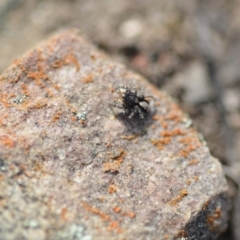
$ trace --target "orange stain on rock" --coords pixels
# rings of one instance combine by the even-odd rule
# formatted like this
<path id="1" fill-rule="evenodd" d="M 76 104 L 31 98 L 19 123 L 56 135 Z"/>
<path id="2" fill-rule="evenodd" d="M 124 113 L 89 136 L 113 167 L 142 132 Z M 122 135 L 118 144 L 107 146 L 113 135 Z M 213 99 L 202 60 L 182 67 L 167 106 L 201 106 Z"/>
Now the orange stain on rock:
<path id="1" fill-rule="evenodd" d="M 29 96 L 30 95 L 29 92 L 27 85 L 23 83 L 21 83 L 21 86 L 23 94 Z"/>
<path id="2" fill-rule="evenodd" d="M 109 224 L 109 226 L 107 228 L 108 231 L 116 231 L 117 233 L 121 233 L 122 231 L 123 230 L 119 227 L 119 223 L 116 221 L 111 221 Z"/>
<path id="3" fill-rule="evenodd" d="M 110 221 L 111 219 L 112 218 L 108 215 L 102 212 L 98 209 L 94 207 L 92 207 L 86 203 L 84 201 L 82 204 L 87 211 L 91 212 L 96 215 L 100 216 L 103 221 Z"/>
<path id="4" fill-rule="evenodd" d="M 60 110 L 58 111 L 57 112 L 54 116 L 53 115 L 52 122 L 55 122 L 60 119 L 61 115 L 62 115 L 62 111 Z"/>
<path id="5" fill-rule="evenodd" d="M 188 164 L 189 165 L 194 165 L 200 162 L 196 159 L 193 159 L 189 161 Z"/>
<path id="6" fill-rule="evenodd" d="M 54 62 L 51 66 L 51 67 L 56 68 L 61 68 L 62 66 L 71 64 L 75 65 L 76 71 L 79 71 L 80 67 L 80 65 L 77 59 L 73 53 L 70 53 L 68 54 L 64 57 L 62 59 L 58 59 L 54 61 Z"/>
<path id="7" fill-rule="evenodd" d="M 119 154 L 116 156 L 110 156 L 110 158 L 114 161 L 112 162 L 103 163 L 103 171 L 106 172 L 118 172 L 123 161 L 123 159 L 126 154 L 124 150 L 121 150 Z"/>
<path id="8" fill-rule="evenodd" d="M 5 146 L 11 148 L 13 148 L 15 145 L 14 141 L 8 136 L 6 135 L 2 135 L 4 136 L 0 136 L 0 143 Z"/>
<path id="9" fill-rule="evenodd" d="M 188 195 L 188 191 L 186 189 L 182 189 L 184 190 L 181 190 L 180 194 L 167 203 L 168 204 L 172 206 L 177 206 L 180 201 L 185 197 Z"/>
<path id="10" fill-rule="evenodd" d="M 48 105 L 46 101 L 44 100 L 37 100 L 37 101 L 32 103 L 27 106 L 27 110 L 40 109 L 46 107 Z"/>
<path id="11" fill-rule="evenodd" d="M 104 213 L 98 209 L 94 207 L 92 207 L 86 203 L 84 202 L 82 203 L 84 207 L 87 211 L 91 212 L 96 215 L 100 217 L 104 221 L 109 222 L 109 224 L 106 229 L 108 230 L 106 231 L 116 231 L 117 233 L 121 233 L 122 231 L 123 230 L 119 227 L 119 223 L 118 221 L 114 221 L 110 216 Z"/>
<path id="12" fill-rule="evenodd" d="M 65 207 L 61 209 L 61 220 L 63 221 L 67 221 L 67 211 L 68 213 L 67 207 L 66 209 Z"/>
<path id="13" fill-rule="evenodd" d="M 121 214 L 123 215 L 121 216 L 126 216 L 130 218 L 135 218 L 136 216 L 137 215 L 133 212 L 125 212 Z"/>
<path id="14" fill-rule="evenodd" d="M 117 190 L 117 189 L 116 185 L 112 184 L 110 186 L 109 184 L 108 191 L 111 195 L 112 194 L 116 192 Z"/>
<path id="15" fill-rule="evenodd" d="M 117 206 L 116 205 L 113 209 L 114 212 L 116 213 L 120 213 L 121 212 L 121 208 Z"/>
<path id="16" fill-rule="evenodd" d="M 90 74 L 88 76 L 83 79 L 82 78 L 82 82 L 86 84 L 87 83 L 92 83 L 93 81 L 93 76 L 94 75 Z"/>

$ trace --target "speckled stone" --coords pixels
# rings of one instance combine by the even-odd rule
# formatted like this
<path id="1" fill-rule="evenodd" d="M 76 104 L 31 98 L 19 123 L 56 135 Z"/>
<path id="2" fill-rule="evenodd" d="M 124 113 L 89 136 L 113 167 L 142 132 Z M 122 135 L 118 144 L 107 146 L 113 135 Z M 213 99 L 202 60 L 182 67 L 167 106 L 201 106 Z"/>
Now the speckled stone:
<path id="1" fill-rule="evenodd" d="M 157 239 L 161 240 L 180 239 L 214 239 L 226 228 L 230 206 L 227 191 L 227 185 L 219 161 L 211 156 L 204 140 L 191 126 L 191 121 L 181 110 L 174 100 L 148 83 L 145 79 L 111 60 L 81 37 L 76 31 L 65 31 L 54 36 L 19 59 L 0 76 L 0 227 L 1 239 L 77 239 L 82 240 L 123 239 L 134 240 Z M 110 106 L 114 99 L 121 98 L 114 89 L 124 85 L 131 87 L 135 86 L 147 96 L 151 95 L 148 112 L 142 121 L 137 115 L 131 119 L 120 113 L 118 109 Z"/>

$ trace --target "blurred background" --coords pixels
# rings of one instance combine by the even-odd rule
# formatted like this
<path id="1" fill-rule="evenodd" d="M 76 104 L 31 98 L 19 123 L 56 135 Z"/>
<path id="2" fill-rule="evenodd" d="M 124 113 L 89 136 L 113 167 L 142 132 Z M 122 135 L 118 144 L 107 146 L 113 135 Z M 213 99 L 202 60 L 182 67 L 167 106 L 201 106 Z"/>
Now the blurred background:
<path id="1" fill-rule="evenodd" d="M 157 87 L 165 90 L 178 100 L 181 106 L 193 118 L 195 127 L 202 133 L 210 148 L 211 153 L 221 161 L 228 179 L 230 194 L 232 198 L 233 207 L 227 231 L 220 236 L 218 240 L 240 240 L 240 196 L 239 192 L 240 180 L 240 45 L 240 0 L 142 0 L 0 0 L 0 73 L 19 56 L 56 31 L 65 28 L 78 28 L 85 37 L 109 54 L 113 58 L 146 77 L 149 81 Z"/>

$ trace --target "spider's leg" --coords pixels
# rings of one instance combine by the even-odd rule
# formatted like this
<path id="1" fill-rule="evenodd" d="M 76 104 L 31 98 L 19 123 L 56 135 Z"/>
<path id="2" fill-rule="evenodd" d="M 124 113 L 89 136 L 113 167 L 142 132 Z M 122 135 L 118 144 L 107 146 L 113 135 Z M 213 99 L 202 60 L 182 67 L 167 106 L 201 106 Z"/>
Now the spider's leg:
<path id="1" fill-rule="evenodd" d="M 145 96 L 142 101 L 143 101 L 149 104 L 149 101 L 145 99 L 147 98 Z"/>
<path id="2" fill-rule="evenodd" d="M 134 109 L 131 113 L 128 118 L 130 119 L 135 115 L 136 111 L 135 107 Z"/>
<path id="3" fill-rule="evenodd" d="M 138 106 L 142 112 L 147 113 L 147 109 L 143 106 L 139 104 Z"/>
<path id="4" fill-rule="evenodd" d="M 128 114 L 129 112 L 129 111 L 128 107 L 124 104 L 123 103 L 123 107 L 122 110 L 123 108 L 122 113 L 124 114 Z"/>
<path id="5" fill-rule="evenodd" d="M 121 108 L 119 109 L 124 109 L 124 106 L 121 100 L 115 100 L 114 103 L 109 104 L 114 107 Z"/>
<path id="6" fill-rule="evenodd" d="M 130 119 L 138 112 L 139 112 L 138 107 L 139 109 L 138 105 L 135 105 L 134 108 L 129 116 L 129 120 Z M 141 111 L 141 110 L 140 109 L 140 111 Z"/>
<path id="7" fill-rule="evenodd" d="M 138 112 L 141 119 L 143 119 L 144 118 L 143 111 L 142 111 L 143 109 L 145 113 L 146 111 L 142 106 L 138 105 L 136 107 L 137 112 Z"/>
<path id="8" fill-rule="evenodd" d="M 129 89 L 128 88 L 127 86 L 120 86 L 116 88 L 116 91 L 120 93 L 123 92 L 125 92 Z M 125 91 L 123 91 L 123 90 L 124 90 Z"/>
<path id="9" fill-rule="evenodd" d="M 149 100 L 146 100 L 150 98 L 155 100 L 156 99 L 152 96 L 150 95 L 148 96 L 144 96 L 143 100 L 141 101 L 144 101 L 148 103 L 149 105 Z"/>
<path id="10" fill-rule="evenodd" d="M 121 113 L 126 114 L 130 113 L 129 112 L 129 110 L 126 105 L 123 104 L 121 100 L 115 100 L 114 103 L 111 103 L 110 106 L 116 107 L 120 109 L 122 109 Z"/>

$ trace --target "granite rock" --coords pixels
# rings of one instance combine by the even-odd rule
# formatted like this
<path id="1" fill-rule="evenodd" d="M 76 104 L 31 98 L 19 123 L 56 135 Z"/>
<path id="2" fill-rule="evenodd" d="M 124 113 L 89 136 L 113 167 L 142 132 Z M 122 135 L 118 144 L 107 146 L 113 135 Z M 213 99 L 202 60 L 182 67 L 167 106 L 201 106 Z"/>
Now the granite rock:
<path id="1" fill-rule="evenodd" d="M 0 223 L 1 239 L 79 239 L 83 240 L 100 239 L 157 239 L 161 240 L 180 239 L 214 239 L 226 228 L 230 206 L 226 181 L 219 161 L 212 156 L 202 137 L 191 125 L 191 121 L 171 97 L 152 86 L 143 78 L 111 60 L 73 30 L 59 33 L 17 60 L 0 76 Z M 152 96 L 144 119 L 140 119 L 137 114 L 131 120 L 109 104 L 120 97 L 116 91 L 119 86 L 137 87 L 139 91 L 144 90 L 145 96 Z"/>

